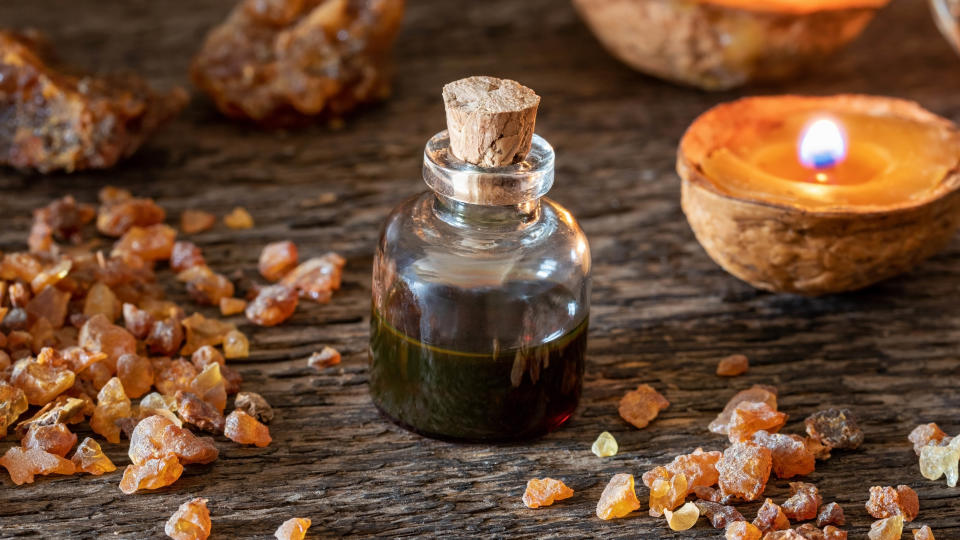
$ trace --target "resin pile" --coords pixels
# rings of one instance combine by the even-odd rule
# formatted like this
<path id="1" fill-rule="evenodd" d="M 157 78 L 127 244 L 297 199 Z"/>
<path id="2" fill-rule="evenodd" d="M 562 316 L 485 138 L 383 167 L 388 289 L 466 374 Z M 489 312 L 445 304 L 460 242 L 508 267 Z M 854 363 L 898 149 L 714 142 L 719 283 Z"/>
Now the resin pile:
<path id="1" fill-rule="evenodd" d="M 99 210 L 66 196 L 35 212 L 26 252 L 4 253 L 0 266 L 0 437 L 12 430 L 21 443 L 8 449 L 0 461 L 16 485 L 33 482 L 36 475 L 104 474 L 117 470 L 95 437 L 85 437 L 77 446 L 76 425 L 86 422 L 95 434 L 115 445 L 128 437 L 130 462 L 117 482 L 125 494 L 174 484 L 188 465 L 216 461 L 219 453 L 213 437 L 196 435 L 194 430 L 223 436 L 239 444 L 265 446 L 272 442 L 267 424 L 274 414 L 264 398 L 252 392 L 240 392 L 242 378 L 226 361 L 249 355 L 249 341 L 234 323 L 187 312 L 185 307 L 165 299 L 155 271 L 169 264 L 195 304 L 218 306 L 224 316 L 243 312 L 254 325 L 273 326 L 292 316 L 301 297 L 325 303 L 339 286 L 344 259 L 332 253 L 299 263 L 296 246 L 288 242 L 267 245 L 260 259 L 260 271 L 270 285 L 246 283 L 243 297 L 235 297 L 235 282 L 208 267 L 198 246 L 177 239 L 178 231 L 164 223 L 167 213 L 152 200 L 136 198 L 122 189 L 102 189 Z M 193 209 L 182 214 L 181 231 L 192 234 L 215 226 L 216 217 Z M 226 227 L 252 227 L 253 222 L 244 209 L 237 209 L 223 219 Z M 226 415 L 229 395 L 235 394 L 234 409 Z"/>
<path id="2" fill-rule="evenodd" d="M 806 436 L 780 433 L 788 416 L 778 410 L 776 388 L 756 384 L 734 395 L 707 428 L 713 433 L 726 436 L 730 445 L 723 451 L 704 451 L 698 447 L 692 453 L 675 457 L 672 462 L 643 473 L 642 482 L 649 489 L 648 514 L 664 518 L 671 531 L 691 530 L 702 516 L 728 540 L 846 540 L 844 509 L 836 502 L 825 502 L 815 484 L 799 481 L 790 482 L 790 495 L 779 504 L 763 495 L 772 474 L 783 480 L 813 474 L 817 461 L 831 458 L 831 452 L 860 448 L 865 437 L 849 409 L 828 409 L 814 413 L 805 419 Z M 872 486 L 864 508 L 875 520 L 866 536 L 871 540 L 899 540 L 909 522 L 919 516 L 919 497 L 910 486 Z M 948 486 L 956 485 L 960 446 L 934 424 L 919 425 L 909 437 L 919 458 L 922 475 L 933 481 L 946 474 Z M 634 475 L 620 472 L 610 479 L 596 504 L 596 515 L 604 520 L 626 517 L 644 506 L 637 496 Z M 642 430 L 671 404 L 650 385 L 642 384 L 622 397 L 619 408 L 621 418 Z M 574 496 L 574 491 L 557 478 L 530 479 L 522 500 L 528 508 L 540 508 Z M 733 376 L 745 373 L 749 365 L 745 356 L 737 355 L 721 360 L 716 375 Z M 591 451 L 600 458 L 616 456 L 619 445 L 610 433 L 604 431 L 593 444 Z M 752 522 L 743 516 L 734 504 L 764 500 Z M 913 528 L 914 539 L 932 540 L 935 536 L 928 526 Z"/>

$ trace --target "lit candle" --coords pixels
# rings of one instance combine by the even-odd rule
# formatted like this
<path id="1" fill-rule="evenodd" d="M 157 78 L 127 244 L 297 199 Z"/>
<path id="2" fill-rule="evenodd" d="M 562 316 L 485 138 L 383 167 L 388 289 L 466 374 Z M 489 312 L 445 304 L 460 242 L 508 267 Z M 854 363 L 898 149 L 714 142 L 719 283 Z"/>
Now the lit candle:
<path id="1" fill-rule="evenodd" d="M 821 98 L 794 96 L 749 98 L 715 107 L 696 120 L 684 136 L 678 158 L 678 170 L 683 180 L 682 205 L 690 225 L 711 257 L 733 274 L 763 289 L 816 294 L 856 289 L 905 271 L 943 247 L 960 225 L 960 135 L 954 125 L 911 102 L 891 98 L 845 95 Z"/>
<path id="2" fill-rule="evenodd" d="M 709 154 L 702 164 L 703 170 L 718 188 L 729 193 L 808 208 L 867 206 L 888 206 L 923 197 L 935 188 L 955 163 L 955 140 L 943 138 L 941 131 L 911 119 L 846 112 L 841 110 L 804 110 L 786 114 L 783 118 L 768 119 L 771 124 L 761 131 L 749 130 Z"/>

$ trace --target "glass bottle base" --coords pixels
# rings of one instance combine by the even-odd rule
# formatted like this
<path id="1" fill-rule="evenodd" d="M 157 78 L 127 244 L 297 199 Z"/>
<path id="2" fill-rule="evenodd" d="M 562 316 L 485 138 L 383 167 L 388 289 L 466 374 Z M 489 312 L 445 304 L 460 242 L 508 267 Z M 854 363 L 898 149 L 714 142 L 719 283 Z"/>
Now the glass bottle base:
<path id="1" fill-rule="evenodd" d="M 418 428 L 390 415 L 374 402 L 375 407 L 380 415 L 385 419 L 406 430 L 421 436 L 446 442 L 471 444 L 486 443 L 505 443 L 525 441 L 540 438 L 560 428 L 572 418 L 574 410 L 557 418 L 542 429 L 524 434 L 505 436 L 475 437 L 465 437 L 427 431 Z"/>
<path id="2" fill-rule="evenodd" d="M 384 416 L 409 430 L 434 438 L 457 441 L 514 441 L 539 437 L 557 428 L 571 417 L 578 404 L 582 388 L 588 323 L 586 319 L 565 334 L 541 344 L 514 350 L 503 350 L 487 353 L 463 352 L 426 345 L 398 331 L 375 311 L 371 323 L 370 372 L 369 386 L 372 400 Z"/>

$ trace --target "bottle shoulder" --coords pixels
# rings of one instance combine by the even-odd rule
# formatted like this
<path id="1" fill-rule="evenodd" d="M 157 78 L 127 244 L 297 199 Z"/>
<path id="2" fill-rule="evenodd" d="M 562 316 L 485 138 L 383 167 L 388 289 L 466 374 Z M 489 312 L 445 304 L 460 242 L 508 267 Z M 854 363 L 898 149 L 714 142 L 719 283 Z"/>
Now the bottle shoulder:
<path id="1" fill-rule="evenodd" d="M 510 228 L 499 227 L 495 228 L 478 227 L 468 223 L 452 223 L 440 217 L 435 209 L 436 197 L 430 192 L 425 192 L 403 202 L 392 211 L 384 223 L 380 239 L 380 248 L 385 254 L 406 251 L 441 250 L 452 256 L 470 259 L 488 259 L 503 255 L 515 256 L 525 254 L 534 258 L 552 252 L 573 250 L 572 258 L 590 261 L 589 245 L 585 234 L 571 213 L 557 202 L 545 197 L 541 199 L 535 218 Z"/>

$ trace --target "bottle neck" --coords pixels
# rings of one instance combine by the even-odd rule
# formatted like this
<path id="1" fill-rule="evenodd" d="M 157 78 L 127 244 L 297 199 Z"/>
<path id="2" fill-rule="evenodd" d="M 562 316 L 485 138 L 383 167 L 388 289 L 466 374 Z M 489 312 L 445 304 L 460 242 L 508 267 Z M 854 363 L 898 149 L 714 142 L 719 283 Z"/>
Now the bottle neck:
<path id="1" fill-rule="evenodd" d="M 493 216 L 508 214 L 529 215 L 538 205 L 538 200 L 548 192 L 554 181 L 554 152 L 548 143 L 538 135 L 533 136 L 530 152 L 522 162 L 495 168 L 482 168 L 458 159 L 452 152 L 446 131 L 437 134 L 428 141 L 424 151 L 423 172 L 424 181 L 437 196 L 466 205 L 457 211 L 480 215 L 481 221 Z M 469 208 L 477 206 L 491 207 L 495 210 L 482 211 Z M 450 202 L 443 202 L 444 206 L 451 208 L 457 206 Z"/>
<path id="2" fill-rule="evenodd" d="M 441 220 L 455 227 L 467 227 L 475 229 L 495 231 L 504 231 L 521 229 L 537 221 L 540 215 L 540 199 L 536 198 L 513 205 L 500 205 L 496 206 L 465 203 L 435 192 L 434 212 Z"/>

